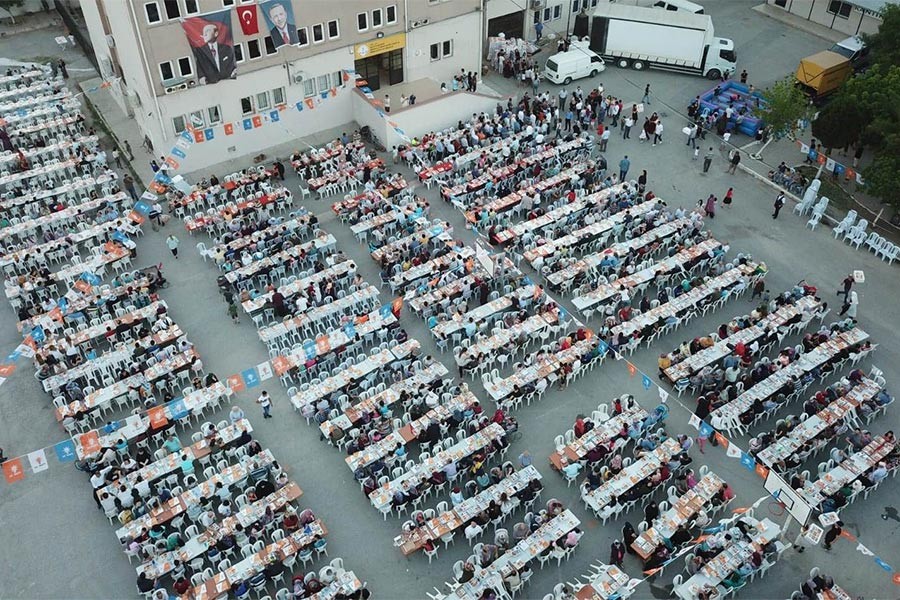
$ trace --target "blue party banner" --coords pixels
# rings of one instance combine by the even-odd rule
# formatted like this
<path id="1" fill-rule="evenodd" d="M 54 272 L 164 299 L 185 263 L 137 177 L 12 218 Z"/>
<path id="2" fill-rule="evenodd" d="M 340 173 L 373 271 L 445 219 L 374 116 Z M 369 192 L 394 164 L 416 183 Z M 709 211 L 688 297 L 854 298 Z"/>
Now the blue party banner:
<path id="1" fill-rule="evenodd" d="M 349 322 L 344 325 L 344 331 L 348 338 L 351 340 L 355 339 L 356 335 L 356 331 L 355 326 L 352 322 Z"/>
<path id="2" fill-rule="evenodd" d="M 135 211 L 141 214 L 146 216 L 150 211 L 151 207 L 147 202 L 143 200 L 139 200 L 133 207 Z"/>
<path id="3" fill-rule="evenodd" d="M 253 129 L 252 119 L 244 119 L 242 123 L 243 127 L 245 130 L 249 130 Z"/>
<path id="4" fill-rule="evenodd" d="M 204 136 L 207 141 L 213 140 L 214 138 L 214 132 L 213 128 L 208 128 L 204 130 Z"/>
<path id="5" fill-rule="evenodd" d="M 704 421 L 702 421 L 699 428 L 699 433 L 701 437 L 707 438 L 712 434 L 714 430 L 709 424 Z"/>
<path id="6" fill-rule="evenodd" d="M 186 153 L 184 152 L 180 149 L 176 147 L 172 147 L 171 154 L 177 157 L 182 159 L 186 158 Z"/>
<path id="7" fill-rule="evenodd" d="M 384 319 L 387 319 L 390 314 L 392 309 L 392 305 L 383 305 L 383 306 L 379 308 L 379 312 L 380 316 Z"/>
<path id="8" fill-rule="evenodd" d="M 74 441 L 70 439 L 57 443 L 54 447 L 55 452 L 59 461 L 62 462 L 72 462 L 77 458 Z"/>
<path id="9" fill-rule="evenodd" d="M 258 386 L 260 382 L 259 376 L 256 367 L 252 367 L 241 372 L 241 375 L 247 388 L 252 388 Z"/>
<path id="10" fill-rule="evenodd" d="M 649 390 L 650 389 L 652 385 L 652 381 L 649 376 L 648 377 L 645 373 L 642 378 L 642 383 L 645 390 Z"/>
<path id="11" fill-rule="evenodd" d="M 888 572 L 892 572 L 893 568 L 882 559 L 879 557 L 874 557 L 874 562 L 884 570 Z"/>
<path id="12" fill-rule="evenodd" d="M 304 111 L 303 110 L 303 103 L 302 101 L 298 101 L 295 106 L 298 112 Z"/>
<path id="13" fill-rule="evenodd" d="M 276 122 L 280 120 L 280 116 L 278 110 L 272 110 L 269 114 L 270 120 L 274 122 Z"/>
<path id="14" fill-rule="evenodd" d="M 189 411 L 184 402 L 183 398 L 176 398 L 169 402 L 168 405 L 172 419 L 177 420 L 181 419 L 189 415 Z"/>
<path id="15" fill-rule="evenodd" d="M 304 343 L 303 347 L 306 357 L 309 360 L 313 359 L 317 356 L 317 352 L 315 342 L 308 340 Z"/>
<path id="16" fill-rule="evenodd" d="M 754 471 L 756 464 L 754 458 L 748 453 L 742 451 L 741 460 L 741 464 L 750 471 Z"/>

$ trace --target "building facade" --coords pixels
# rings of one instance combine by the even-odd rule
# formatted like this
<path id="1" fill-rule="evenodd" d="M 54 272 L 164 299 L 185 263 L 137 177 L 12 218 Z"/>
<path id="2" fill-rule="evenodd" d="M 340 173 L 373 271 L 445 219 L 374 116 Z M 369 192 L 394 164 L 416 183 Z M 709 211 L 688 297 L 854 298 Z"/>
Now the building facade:
<path id="1" fill-rule="evenodd" d="M 891 0 L 767 0 L 767 4 L 781 9 L 815 23 L 843 33 L 848 36 L 877 33 L 882 21 L 880 14 L 882 8 Z"/>
<path id="2" fill-rule="evenodd" d="M 426 77 L 445 82 L 461 69 L 476 70 L 481 61 L 484 16 L 481 0 L 223 0 L 79 0 L 103 78 L 113 82 L 110 89 L 123 110 L 129 114 L 153 146 L 156 155 L 165 154 L 179 134 L 188 129 L 212 130 L 217 143 L 196 144 L 182 164 L 186 170 L 195 170 L 233 158 L 259 153 L 267 148 L 353 121 L 354 72 L 359 73 L 373 90 Z M 208 29 L 202 23 L 215 23 L 225 10 L 224 24 L 230 22 L 228 48 L 219 43 L 227 26 L 211 27 L 214 38 L 207 50 L 201 38 Z M 247 33 L 239 19 L 247 8 L 255 8 L 257 33 Z M 266 127 L 224 128 L 223 124 L 252 122 L 258 117 L 267 121 Z M 224 73 L 224 64 L 233 62 L 233 78 Z M 279 13 L 283 14 L 281 29 L 276 29 Z M 314 110 L 299 110 L 307 101 Z"/>
<path id="3" fill-rule="evenodd" d="M 522 38 L 533 42 L 536 38 L 535 24 L 541 23 L 543 27 L 543 36 L 553 34 L 559 38 L 574 30 L 575 16 L 582 11 L 589 11 L 600 3 L 609 0 L 486 0 L 485 8 L 487 15 L 487 36 L 495 36 L 502 32 L 508 37 Z"/>

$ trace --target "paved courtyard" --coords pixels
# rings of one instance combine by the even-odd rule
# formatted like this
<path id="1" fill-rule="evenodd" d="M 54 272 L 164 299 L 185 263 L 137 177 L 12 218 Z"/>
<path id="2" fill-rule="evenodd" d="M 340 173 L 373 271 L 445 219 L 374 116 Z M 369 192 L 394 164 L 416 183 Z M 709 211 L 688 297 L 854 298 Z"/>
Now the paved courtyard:
<path id="1" fill-rule="evenodd" d="M 822 298 L 837 308 L 836 290 L 841 279 L 854 268 L 865 271 L 866 283 L 857 287 L 860 298 L 859 324 L 880 348 L 861 368 L 874 364 L 884 370 L 890 392 L 898 394 L 900 338 L 892 332 L 900 321 L 898 268 L 833 239 L 828 226 L 811 232 L 788 204 L 778 221 L 770 217 L 775 191 L 746 174 L 726 175 L 724 156 L 718 156 L 705 176 L 684 143 L 682 113 L 690 98 L 711 86 L 703 79 L 658 72 L 640 73 L 610 68 L 595 80 L 578 82 L 586 91 L 601 81 L 609 93 L 638 101 L 647 82 L 652 85 L 651 109 L 665 113 L 666 139 L 660 146 L 612 137 L 606 157 L 612 169 L 625 154 L 630 155 L 632 176 L 647 168 L 650 188 L 672 207 L 693 208 L 698 199 L 735 187 L 734 208 L 722 208 L 706 225 L 716 238 L 731 245 L 731 254 L 748 253 L 768 266 L 767 287 L 777 294 L 804 279 L 819 288 Z M 52 464 L 50 470 L 0 488 L 0 596 L 12 598 L 133 598 L 135 572 L 120 549 L 113 530 L 92 501 L 87 477 L 73 468 Z M 305 492 L 300 505 L 312 508 L 329 525 L 329 556 L 341 556 L 379 598 L 421 598 L 452 578 L 452 564 L 471 553 L 463 537 L 431 563 L 420 553 L 407 559 L 392 545 L 401 525 L 395 517 L 384 521 L 361 493 L 340 452 L 319 440 L 318 432 L 292 410 L 282 385 L 271 379 L 266 387 L 275 399 L 274 418 L 264 422 L 252 392 L 237 394 L 235 402 L 248 414 L 263 448 L 269 448 Z M 575 417 L 624 392 L 632 393 L 646 410 L 658 404 L 657 389 L 644 390 L 639 377 L 630 377 L 624 363 L 610 360 L 563 391 L 551 388 L 542 400 L 515 412 L 523 437 L 511 447 L 510 458 L 528 449 L 544 479 L 543 499 L 558 498 L 580 518 L 586 533 L 572 559 L 559 567 L 552 563 L 533 577 L 524 597 L 541 598 L 558 582 L 573 581 L 593 563 L 609 560 L 609 547 L 626 520 L 635 525 L 643 518 L 636 512 L 602 526 L 582 505 L 577 486 L 567 487 L 561 476 L 550 469 L 546 458 L 554 450 L 554 437 L 571 427 Z M 269 358 L 249 318 L 232 326 L 214 280 L 219 272 L 193 249 L 195 243 L 209 241 L 205 235 L 190 236 L 174 221 L 159 233 L 149 230 L 138 242 L 138 265 L 162 263 L 171 286 L 161 294 L 173 316 L 199 349 L 207 369 L 223 378 Z M 797 59 L 827 46 L 826 41 L 789 28 L 752 10 L 752 1 L 707 2 L 718 35 L 735 39 L 740 68 L 748 68 L 751 80 L 761 89 L 795 67 Z M 900 597 L 900 589 L 872 559 L 856 551 L 855 544 L 841 538 L 829 552 L 817 547 L 801 555 L 789 550 L 764 579 L 745 587 L 740 598 L 787 599 L 817 565 L 853 596 L 884 599 Z M 0 443 L 8 455 L 18 455 L 62 440 L 49 397 L 40 390 L 29 365 L 21 361 L 19 370 L 0 389 Z M 886 507 L 895 506 L 900 483 L 891 478 L 873 494 L 843 510 L 842 520 L 857 538 L 900 571 L 897 537 L 900 521 L 881 519 Z M 644 373 L 656 373 L 656 357 L 687 339 L 716 329 L 721 323 L 752 309 L 748 295 L 637 352 L 630 358 Z M 734 486 L 738 496 L 733 506 L 748 506 L 766 494 L 759 479 L 716 447 L 701 455 L 692 449 L 696 467 L 704 463 Z M 318 215 L 322 227 L 337 238 L 339 248 L 355 260 L 365 280 L 378 284 L 379 270 L 367 251 L 333 215 L 329 201 L 308 200 L 304 205 Z M 433 218 L 446 219 L 456 228 L 454 236 L 472 244 L 475 235 L 465 228 L 462 215 L 423 186 L 416 191 L 430 200 Z M 437 357 L 455 374 L 452 355 L 440 353 L 421 319 L 405 310 L 400 322 L 422 345 L 424 353 Z M 664 598 L 670 596 L 672 576 L 681 570 L 676 565 L 638 587 L 635 598 Z M 0 352 L 9 352 L 20 342 L 12 310 L 0 308 Z M 672 397 L 666 430 L 670 435 L 695 432 L 688 424 L 689 412 Z M 870 426 L 874 434 L 899 429 L 900 415 L 895 407 Z M 179 261 L 173 260 L 163 241 L 173 231 L 183 241 Z M 783 524 L 774 504 L 765 500 L 756 513 Z M 490 76 L 490 86 L 507 94 L 517 91 L 510 82 Z M 642 577 L 638 561 L 629 555 L 624 568 L 631 577 Z M 230 163 L 212 171 L 221 175 L 247 165 Z M 492 410 L 479 381 L 471 389 Z M 298 180 L 289 168 L 287 185 L 296 192 Z M 765 421 L 750 433 L 774 427 L 774 421 Z M 524 261 L 521 268 L 535 280 L 539 278 Z M 569 301 L 560 300 L 569 313 L 577 314 Z M 383 289 L 380 301 L 390 303 L 391 295 Z M 680 400 L 692 409 L 693 399 L 684 395 Z M 227 405 L 213 420 L 226 418 Z M 411 183 L 415 175 L 402 168 Z M 747 437 L 736 440 L 746 448 Z"/>

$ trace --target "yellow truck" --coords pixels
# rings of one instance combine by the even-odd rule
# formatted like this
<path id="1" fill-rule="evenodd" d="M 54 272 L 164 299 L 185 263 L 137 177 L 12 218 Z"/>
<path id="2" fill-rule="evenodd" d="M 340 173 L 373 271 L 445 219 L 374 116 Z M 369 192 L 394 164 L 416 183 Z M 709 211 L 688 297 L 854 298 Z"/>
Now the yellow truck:
<path id="1" fill-rule="evenodd" d="M 838 89 L 853 73 L 855 69 L 863 64 L 863 60 L 867 54 L 867 50 L 861 39 L 857 37 L 852 37 L 835 44 L 831 49 L 814 54 L 801 60 L 796 72 L 796 78 L 798 83 L 814 101 L 822 98 Z"/>

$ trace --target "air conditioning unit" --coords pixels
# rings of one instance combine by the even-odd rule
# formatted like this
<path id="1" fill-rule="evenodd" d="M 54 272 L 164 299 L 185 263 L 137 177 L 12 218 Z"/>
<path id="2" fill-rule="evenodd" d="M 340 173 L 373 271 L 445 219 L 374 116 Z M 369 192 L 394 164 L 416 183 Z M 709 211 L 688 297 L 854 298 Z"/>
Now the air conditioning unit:
<path id="1" fill-rule="evenodd" d="M 531 9 L 536 10 L 540 10 L 546 8 L 547 2 L 547 0 L 531 0 Z"/>
<path id="2" fill-rule="evenodd" d="M 100 55 L 99 58 L 99 63 L 101 75 L 105 78 L 111 77 L 114 73 L 112 62 L 110 56 Z"/>
<path id="3" fill-rule="evenodd" d="M 298 84 L 309 78 L 308 74 L 306 72 L 300 71 L 301 72 L 294 73 L 293 76 L 293 82 Z"/>
<path id="4" fill-rule="evenodd" d="M 416 28 L 430 24 L 429 23 L 429 19 L 425 18 L 426 19 L 421 19 L 410 23 L 410 27 L 411 29 Z"/>
<path id="5" fill-rule="evenodd" d="M 105 36 L 106 40 L 106 42 L 109 48 L 115 48 L 115 42 L 114 37 L 110 34 L 109 34 Z"/>
<path id="6" fill-rule="evenodd" d="M 185 81 L 180 83 L 172 85 L 164 85 L 165 93 L 168 94 L 176 93 L 180 91 L 186 90 L 189 86 L 187 81 Z"/>

